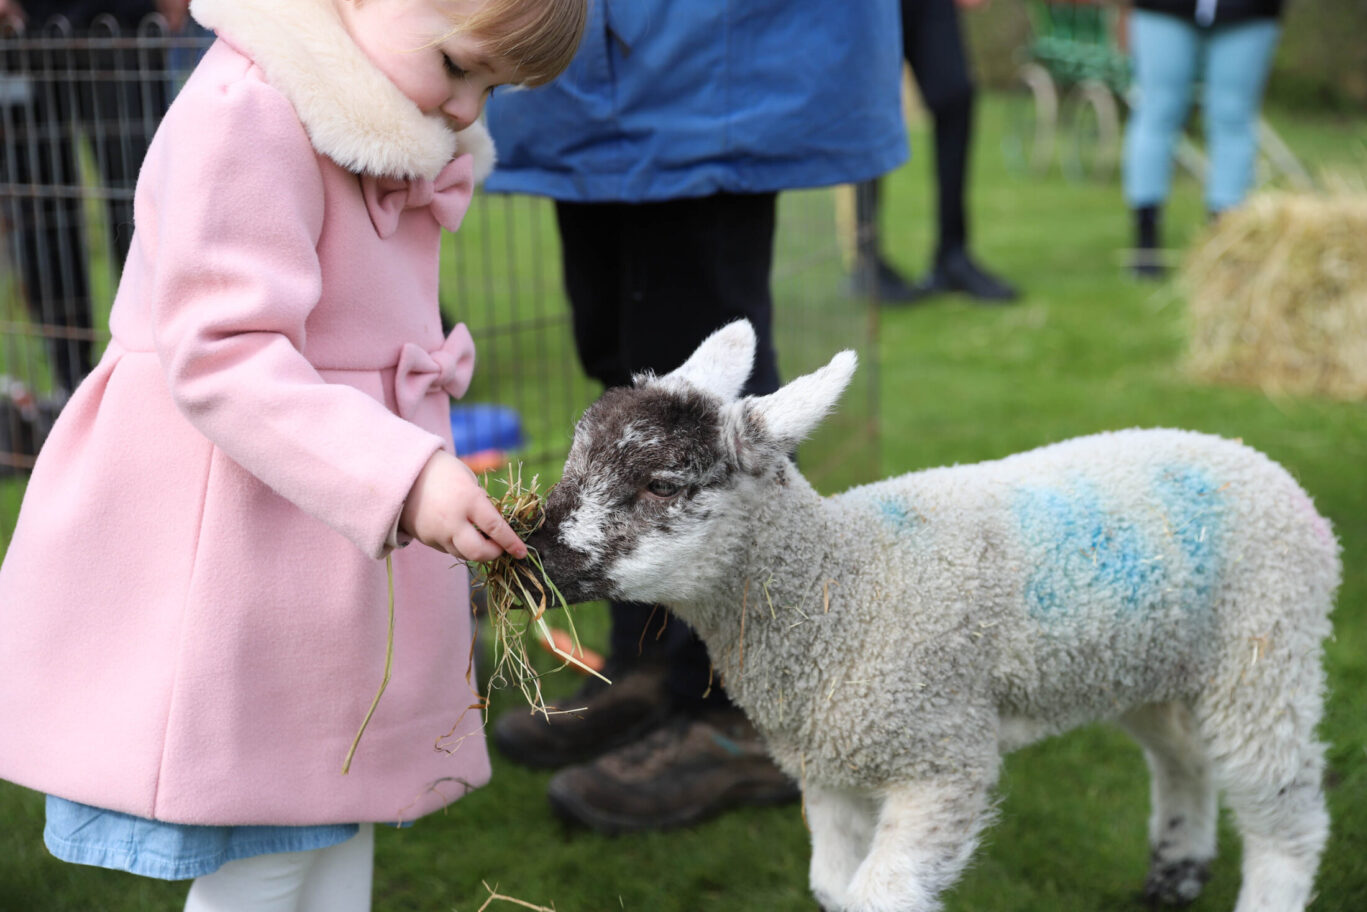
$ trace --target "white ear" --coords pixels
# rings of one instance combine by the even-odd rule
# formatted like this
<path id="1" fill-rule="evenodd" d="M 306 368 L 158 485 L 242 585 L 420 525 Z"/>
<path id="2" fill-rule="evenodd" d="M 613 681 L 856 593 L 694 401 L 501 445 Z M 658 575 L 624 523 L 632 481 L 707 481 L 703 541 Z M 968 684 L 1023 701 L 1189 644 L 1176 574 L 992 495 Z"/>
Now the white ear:
<path id="1" fill-rule="evenodd" d="M 718 330 L 702 342 L 685 363 L 672 372 L 658 379 L 656 383 L 670 385 L 688 385 L 720 397 L 724 401 L 735 400 L 751 374 L 757 338 L 751 324 L 745 320 L 738 320 Z"/>
<path id="2" fill-rule="evenodd" d="M 795 448 L 826 416 L 834 406 L 850 382 L 857 365 L 856 353 L 848 350 L 839 353 L 825 366 L 814 372 L 795 379 L 772 394 L 745 400 L 753 413 L 762 417 L 767 434 L 787 451 Z"/>

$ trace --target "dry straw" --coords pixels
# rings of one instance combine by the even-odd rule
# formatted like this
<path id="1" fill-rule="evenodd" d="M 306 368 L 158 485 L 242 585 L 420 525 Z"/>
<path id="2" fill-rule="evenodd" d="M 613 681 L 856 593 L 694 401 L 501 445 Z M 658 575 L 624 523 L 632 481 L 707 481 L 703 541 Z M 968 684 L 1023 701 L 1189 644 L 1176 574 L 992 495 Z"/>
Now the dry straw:
<path id="1" fill-rule="evenodd" d="M 545 576 L 538 554 L 532 548 L 524 562 L 505 554 L 492 561 L 470 564 L 484 590 L 486 608 L 492 635 L 493 666 L 488 679 L 490 688 L 516 686 L 534 711 L 548 717 L 554 711 L 544 700 L 540 686 L 541 673 L 534 667 L 526 646 L 529 634 L 540 637 L 547 649 L 563 660 L 557 671 L 570 664 L 609 683 L 601 674 L 574 655 L 583 651 L 565 598 Z M 492 501 L 518 536 L 525 540 L 545 521 L 537 475 L 525 484 L 520 464 L 515 468 L 510 463 L 505 477 L 485 478 L 487 488 L 496 483 L 503 491 L 489 490 Z M 548 608 L 561 607 L 574 647 L 568 652 L 557 646 L 544 616 Z"/>
<path id="2" fill-rule="evenodd" d="M 1244 205 L 1223 215 L 1184 263 L 1183 279 L 1190 298 L 1191 338 L 1188 365 L 1196 375 L 1208 380 L 1256 386 L 1271 394 L 1320 394 L 1345 399 L 1367 399 L 1367 190 L 1341 179 L 1335 191 L 1324 193 L 1268 193 L 1250 198 Z"/>
<path id="3" fill-rule="evenodd" d="M 485 602 L 493 637 L 493 667 L 488 680 L 491 688 L 516 685 L 533 710 L 547 717 L 558 711 L 546 703 L 539 684 L 543 673 L 535 668 L 526 645 L 529 633 L 541 637 L 547 649 L 564 660 L 555 671 L 571 665 L 610 684 L 609 680 L 574 654 L 584 654 L 567 602 L 554 585 L 545 577 L 539 556 L 531 549 L 525 563 L 505 554 L 490 562 L 470 562 L 470 568 L 485 591 Z M 489 495 L 515 533 L 525 541 L 545 520 L 536 476 L 524 485 L 520 462 L 515 470 L 510 463 L 506 477 L 493 479 L 504 488 L 500 496 Z M 388 595 L 386 652 L 382 680 L 343 763 L 342 773 L 347 774 L 361 739 L 390 680 L 393 658 L 395 613 L 392 559 L 387 556 Z M 569 652 L 558 646 L 543 615 L 551 607 L 561 607 L 574 646 Z M 473 650 L 466 680 L 473 679 Z M 487 710 L 489 702 L 486 696 L 475 708 Z M 486 473 L 484 486 L 489 487 L 490 479 Z M 438 738 L 438 745 L 451 734 Z"/>

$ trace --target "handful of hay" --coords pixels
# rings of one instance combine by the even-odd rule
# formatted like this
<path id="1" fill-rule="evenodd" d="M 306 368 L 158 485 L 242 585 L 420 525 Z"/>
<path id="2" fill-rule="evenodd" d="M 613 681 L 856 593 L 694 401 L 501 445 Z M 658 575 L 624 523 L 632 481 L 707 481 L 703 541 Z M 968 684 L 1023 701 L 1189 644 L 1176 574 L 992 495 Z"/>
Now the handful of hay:
<path id="1" fill-rule="evenodd" d="M 572 665 L 609 683 L 608 679 L 577 657 L 582 651 L 569 608 L 563 596 L 545 577 L 540 560 L 533 550 L 523 562 L 505 554 L 490 562 L 471 562 L 471 569 L 479 575 L 478 585 L 483 587 L 488 616 L 493 634 L 493 668 L 489 676 L 490 688 L 516 685 L 533 710 L 547 716 L 554 711 L 545 703 L 540 687 L 541 673 L 534 668 L 526 646 L 527 634 L 534 630 L 549 650 L 563 660 L 561 667 Z M 520 463 L 516 470 L 509 464 L 506 477 L 492 479 L 504 487 L 499 497 L 490 491 L 491 498 L 513 530 L 525 541 L 544 521 L 537 475 L 524 485 Z M 573 648 L 565 651 L 557 642 L 544 618 L 546 609 L 560 606 L 569 629 Z"/>
<path id="2" fill-rule="evenodd" d="M 1188 363 L 1194 374 L 1209 380 L 1257 386 L 1270 393 L 1322 394 L 1345 399 L 1367 399 L 1367 237 L 1367 191 L 1343 187 L 1338 192 L 1323 194 L 1270 193 L 1252 197 L 1238 209 L 1226 213 L 1184 264 L 1183 279 L 1190 296 L 1191 338 Z"/>
<path id="3" fill-rule="evenodd" d="M 563 659 L 561 669 L 571 664 L 611 685 L 611 681 L 575 655 L 583 653 L 569 608 L 563 596 L 544 575 L 541 563 L 534 551 L 530 551 L 525 564 L 505 553 L 493 561 L 468 563 L 486 592 L 486 605 L 494 637 L 494 666 L 489 678 L 491 688 L 516 684 L 533 710 L 547 717 L 556 711 L 546 704 L 540 688 L 541 673 L 533 666 L 526 645 L 527 634 L 534 628 L 548 650 Z M 505 486 L 502 496 L 490 498 L 519 537 L 526 540 L 544 520 L 536 475 L 524 486 L 520 463 L 515 473 L 509 464 L 507 478 L 495 479 Z M 388 594 L 388 626 L 383 678 L 343 763 L 342 774 L 347 774 L 361 739 L 389 682 L 392 668 L 395 614 L 392 558 L 387 556 Z M 544 617 L 547 608 L 562 607 L 573 648 L 567 651 L 559 645 Z M 471 665 L 466 677 L 472 677 L 474 656 L 472 642 Z M 478 708 L 488 709 L 487 697 Z"/>

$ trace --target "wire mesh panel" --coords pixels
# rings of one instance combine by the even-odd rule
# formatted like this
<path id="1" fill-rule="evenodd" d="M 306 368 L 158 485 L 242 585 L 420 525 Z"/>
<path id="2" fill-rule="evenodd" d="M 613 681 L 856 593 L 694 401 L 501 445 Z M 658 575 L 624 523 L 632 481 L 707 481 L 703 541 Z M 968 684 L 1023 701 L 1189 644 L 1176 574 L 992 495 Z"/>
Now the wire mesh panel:
<path id="1" fill-rule="evenodd" d="M 118 273 L 131 243 L 133 186 L 148 143 L 186 66 L 198 56 L 204 37 L 171 37 L 159 15 L 128 24 L 104 14 L 77 26 L 63 18 L 32 24 L 24 34 L 0 34 L 0 543 L 7 542 L 26 474 L 45 435 L 70 392 L 93 365 L 108 338 L 107 315 Z"/>
<path id="2" fill-rule="evenodd" d="M 515 455 L 526 471 L 551 481 L 558 473 L 580 412 L 602 391 L 600 385 L 584 376 L 571 339 L 568 305 L 561 280 L 560 248 L 552 203 L 538 198 L 485 194 L 476 200 L 458 234 L 450 237 L 443 277 L 443 308 L 448 319 L 466 322 L 478 346 L 478 364 L 472 386 L 456 410 L 500 405 L 515 410 L 522 428 L 523 443 Z M 839 349 L 855 348 L 862 364 L 840 408 L 799 452 L 803 471 L 825 491 L 874 478 L 878 470 L 876 404 L 876 312 L 867 301 L 850 296 L 846 289 L 846 270 L 836 238 L 834 189 L 781 193 L 773 277 L 776 313 L 774 323 L 780 370 L 785 380 L 824 365 Z M 500 426 L 490 426 L 485 436 L 497 438 Z M 506 416 L 496 413 L 489 420 L 501 426 Z"/>
<path id="3" fill-rule="evenodd" d="M 132 234 L 132 190 L 145 148 L 174 93 L 212 38 L 204 33 L 170 35 L 158 16 L 129 27 L 105 16 L 78 30 L 62 19 L 0 37 L 0 552 L 9 544 L 27 474 L 52 420 L 108 342 L 108 314 Z M 480 193 L 459 232 L 444 239 L 441 290 L 444 319 L 467 323 L 478 346 L 478 364 L 472 387 L 453 410 L 453 429 L 462 455 L 486 468 L 512 462 L 550 482 L 558 475 L 577 417 L 601 390 L 585 377 L 574 351 L 552 204 L 542 199 Z M 841 409 L 799 453 L 806 474 L 827 491 L 874 477 L 877 472 L 875 321 L 869 302 L 848 297 L 836 234 L 834 190 L 814 190 L 780 194 L 774 285 L 780 369 L 785 379 L 818 367 L 843 347 L 860 351 L 862 367 Z"/>

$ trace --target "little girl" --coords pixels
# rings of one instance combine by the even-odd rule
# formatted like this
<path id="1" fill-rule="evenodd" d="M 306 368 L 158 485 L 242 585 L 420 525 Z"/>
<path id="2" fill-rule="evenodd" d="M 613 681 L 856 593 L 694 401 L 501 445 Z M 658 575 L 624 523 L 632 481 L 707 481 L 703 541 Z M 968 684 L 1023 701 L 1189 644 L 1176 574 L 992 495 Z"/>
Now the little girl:
<path id="1" fill-rule="evenodd" d="M 171 107 L 145 159 L 135 194 L 136 233 L 110 319 L 112 340 L 100 363 L 69 401 L 38 459 L 0 579 L 0 776 L 49 794 L 46 844 L 58 858 L 168 879 L 194 879 L 186 909 L 367 910 L 374 822 L 407 822 L 440 808 L 487 781 L 489 768 L 467 672 L 472 648 L 465 561 L 525 555 L 525 547 L 450 448 L 449 397 L 466 389 L 474 351 L 463 325 L 443 339 L 437 304 L 440 231 L 458 228 L 475 184 L 491 170 L 494 150 L 477 116 L 497 83 L 544 84 L 568 65 L 582 32 L 586 0 L 194 0 L 190 13 L 219 37 Z M 392 557 L 395 624 L 392 677 L 345 776 L 341 767 L 379 684 L 386 653 L 388 556 Z"/>

